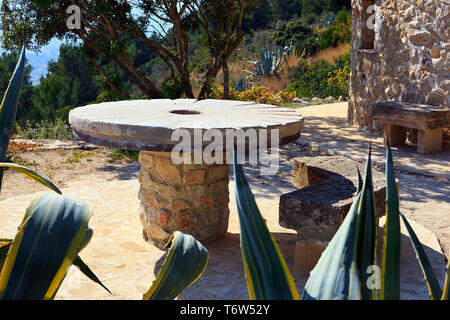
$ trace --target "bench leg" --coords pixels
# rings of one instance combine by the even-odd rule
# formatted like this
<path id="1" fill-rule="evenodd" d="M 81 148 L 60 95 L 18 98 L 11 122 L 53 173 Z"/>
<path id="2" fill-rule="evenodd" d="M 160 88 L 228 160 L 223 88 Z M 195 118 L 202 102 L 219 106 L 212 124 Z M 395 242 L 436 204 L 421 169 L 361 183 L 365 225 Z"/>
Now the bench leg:
<path id="1" fill-rule="evenodd" d="M 387 145 L 388 138 L 391 146 L 399 146 L 405 144 L 407 133 L 407 128 L 405 127 L 394 125 L 395 124 L 384 123 L 384 144 Z"/>
<path id="2" fill-rule="evenodd" d="M 443 129 L 436 129 L 432 130 L 418 130 L 417 147 L 417 153 L 422 154 L 438 153 L 442 151 Z"/>

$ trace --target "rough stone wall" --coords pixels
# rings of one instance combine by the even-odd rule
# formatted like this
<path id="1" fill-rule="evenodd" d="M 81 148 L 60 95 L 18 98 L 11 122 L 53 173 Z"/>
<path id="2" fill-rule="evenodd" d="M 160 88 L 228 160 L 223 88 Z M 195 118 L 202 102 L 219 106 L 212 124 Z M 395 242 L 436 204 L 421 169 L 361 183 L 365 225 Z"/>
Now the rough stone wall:
<path id="1" fill-rule="evenodd" d="M 450 106 L 450 0 L 352 0 L 353 11 L 352 40 L 352 68 L 348 117 L 349 122 L 356 124 L 363 128 L 380 130 L 382 125 L 372 120 L 371 107 L 374 103 L 382 100 L 389 101 L 400 101 L 425 104 Z M 368 28 L 367 21 L 372 22 L 375 17 L 376 21 L 374 28 Z M 375 13 L 367 8 L 375 4 Z"/>
<path id="2" fill-rule="evenodd" d="M 186 164 L 176 165 L 172 163 L 171 153 L 142 151 L 139 156 L 139 161 L 141 165 L 139 198 L 141 202 L 140 218 L 144 228 L 143 232 L 145 240 L 160 248 L 164 247 L 171 234 L 176 230 L 193 235 L 196 239 L 205 243 L 223 238 L 227 230 L 229 214 L 229 193 L 228 189 L 229 177 L 228 177 L 230 165 L 190 165 Z"/>

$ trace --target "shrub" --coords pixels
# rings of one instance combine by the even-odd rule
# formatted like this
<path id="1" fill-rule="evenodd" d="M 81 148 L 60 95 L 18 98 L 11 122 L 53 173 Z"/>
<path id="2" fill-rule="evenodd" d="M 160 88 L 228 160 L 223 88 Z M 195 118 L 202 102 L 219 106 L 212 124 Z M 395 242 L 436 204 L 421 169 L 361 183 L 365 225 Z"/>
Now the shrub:
<path id="1" fill-rule="evenodd" d="M 319 48 L 322 50 L 331 47 L 335 47 L 341 43 L 349 43 L 351 39 L 351 16 L 349 12 L 344 8 L 338 14 L 334 25 L 328 28 L 319 31 Z"/>
<path id="2" fill-rule="evenodd" d="M 342 68 L 335 70 L 334 71 L 329 73 L 328 84 L 330 86 L 334 86 L 339 88 L 344 92 L 346 93 L 345 96 L 348 96 L 349 91 L 349 87 L 350 75 L 351 70 L 350 66 L 347 65 Z"/>
<path id="3" fill-rule="evenodd" d="M 161 90 L 160 90 L 163 97 L 167 99 L 176 99 L 180 98 L 183 94 L 184 93 L 183 89 L 176 81 L 172 79 L 169 79 L 164 81 L 161 85 Z"/>
<path id="4" fill-rule="evenodd" d="M 65 107 L 64 107 L 55 111 L 55 118 L 58 119 L 59 119 L 67 123 L 68 123 L 69 112 L 75 107 L 71 106 L 67 106 Z"/>
<path id="5" fill-rule="evenodd" d="M 316 53 L 319 47 L 319 40 L 315 30 L 304 23 L 300 21 L 291 21 L 287 22 L 283 22 L 277 29 L 273 34 L 273 40 L 276 44 L 284 47 L 292 44 L 296 45 L 298 51 L 308 56 L 312 55 Z"/>
<path id="6" fill-rule="evenodd" d="M 54 121 L 46 120 L 33 124 L 28 120 L 21 124 L 16 123 L 15 131 L 17 137 L 24 139 L 75 139 L 70 126 L 64 119 L 58 118 Z"/>
<path id="7" fill-rule="evenodd" d="M 115 92 L 111 90 L 108 89 L 99 94 L 96 100 L 96 103 L 112 102 L 121 100 L 120 99 L 120 96 Z"/>
<path id="8" fill-rule="evenodd" d="M 303 61 L 299 62 L 297 68 L 293 70 L 293 74 L 298 78 L 293 82 L 289 88 L 290 91 L 295 91 L 298 97 L 316 97 L 325 98 L 330 96 L 337 97 L 342 95 L 347 96 L 348 94 L 348 90 L 341 87 L 329 84 L 328 80 L 335 71 L 350 65 L 350 55 L 346 55 L 336 59 L 334 64 L 331 64 L 324 60 L 316 60 L 309 64 Z"/>

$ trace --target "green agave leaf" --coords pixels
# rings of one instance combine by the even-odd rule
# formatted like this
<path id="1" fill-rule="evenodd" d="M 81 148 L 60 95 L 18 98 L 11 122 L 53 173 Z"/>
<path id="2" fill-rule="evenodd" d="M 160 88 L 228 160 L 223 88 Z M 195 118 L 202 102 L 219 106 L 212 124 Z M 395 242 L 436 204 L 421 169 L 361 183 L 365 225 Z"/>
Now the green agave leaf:
<path id="1" fill-rule="evenodd" d="M 182 232 L 177 231 L 172 234 L 167 246 L 170 246 L 167 256 L 160 271 L 148 292 L 143 296 L 143 300 L 169 300 L 178 299 L 183 291 L 197 280 L 203 273 L 207 265 L 209 257 L 208 252 L 202 244 L 190 235 L 183 234 Z"/>
<path id="2" fill-rule="evenodd" d="M 14 123 L 16 117 L 21 88 L 23 80 L 25 68 L 25 48 L 23 48 L 15 70 L 3 98 L 0 108 L 0 161 L 2 162 L 6 161 L 7 150 L 13 129 Z M 1 189 L 1 185 L 3 174 L 3 168 L 0 168 L 0 191 Z"/>
<path id="3" fill-rule="evenodd" d="M 62 194 L 62 192 L 47 178 L 43 176 L 37 172 L 27 167 L 12 163 L 0 163 L 0 168 L 6 168 L 4 167 L 10 168 L 41 184 L 51 189 L 59 194 Z"/>
<path id="4" fill-rule="evenodd" d="M 361 198 L 361 193 L 359 193 L 353 203 L 349 211 L 342 224 L 330 242 L 313 270 L 306 284 L 301 298 L 307 300 L 357 300 L 361 299 L 361 285 L 359 277 L 358 264 L 356 253 L 356 239 L 358 214 L 357 213 Z"/>
<path id="5" fill-rule="evenodd" d="M 12 240 L 8 239 L 0 239 L 0 272 L 2 268 L 6 259 L 7 255 L 12 243 Z"/>
<path id="6" fill-rule="evenodd" d="M 363 181 L 358 167 L 357 166 L 358 179 L 358 183 L 357 192 L 356 192 L 357 194 L 361 191 L 363 187 L 363 183 L 364 183 Z"/>
<path id="7" fill-rule="evenodd" d="M 409 235 L 413 247 L 422 270 L 424 274 L 427 285 L 429 289 L 431 299 L 436 300 L 440 299 L 442 295 L 441 289 L 438 281 L 434 273 L 430 263 L 421 243 L 420 242 L 417 236 L 404 215 L 400 213 L 400 215 L 405 225 Z"/>
<path id="8" fill-rule="evenodd" d="M 94 282 L 98 284 L 104 288 L 108 293 L 112 294 L 108 288 L 104 285 L 92 271 L 84 262 L 81 258 L 77 255 L 74 261 L 73 260 L 73 265 L 79 268 L 80 271 L 86 276 Z"/>
<path id="9" fill-rule="evenodd" d="M 386 223 L 384 228 L 383 246 L 381 268 L 381 282 L 380 299 L 385 300 L 400 300 L 400 257 L 401 249 L 399 207 L 399 197 L 395 177 L 392 156 L 392 152 L 389 144 L 387 145 L 386 160 L 386 194 L 387 198 L 386 217 Z"/>
<path id="10" fill-rule="evenodd" d="M 447 265 L 447 271 L 445 280 L 444 287 L 442 295 L 441 300 L 450 300 L 449 294 L 450 278 L 450 259 Z"/>
<path id="11" fill-rule="evenodd" d="M 10 249 L 0 276 L 0 299 L 13 300 L 30 300 L 53 299 L 63 280 L 70 266 L 82 248 L 87 243 L 86 237 L 91 238 L 92 232 L 87 225 L 92 214 L 90 207 L 86 204 L 61 195 L 46 193 L 41 193 L 34 198 L 28 208 Z"/>
<path id="12" fill-rule="evenodd" d="M 240 225 L 241 243 L 241 248 L 250 300 L 251 299 L 264 300 L 286 300 L 299 299 L 299 295 L 296 289 L 295 283 L 287 267 L 286 263 L 276 242 L 268 229 L 264 220 L 257 206 L 241 166 L 237 161 L 237 155 L 235 151 L 234 156 L 234 170 L 236 197 Z"/>
<path id="13" fill-rule="evenodd" d="M 371 266 L 376 265 L 375 253 L 376 251 L 377 221 L 375 205 L 375 199 L 372 180 L 371 157 L 371 148 L 370 148 L 366 166 L 365 176 L 361 192 L 361 198 L 358 210 L 356 247 L 355 247 L 358 264 L 360 280 L 362 285 L 361 290 L 362 299 L 367 300 L 375 299 L 377 292 L 374 286 L 370 289 L 367 283 L 371 274 L 367 272 Z"/>

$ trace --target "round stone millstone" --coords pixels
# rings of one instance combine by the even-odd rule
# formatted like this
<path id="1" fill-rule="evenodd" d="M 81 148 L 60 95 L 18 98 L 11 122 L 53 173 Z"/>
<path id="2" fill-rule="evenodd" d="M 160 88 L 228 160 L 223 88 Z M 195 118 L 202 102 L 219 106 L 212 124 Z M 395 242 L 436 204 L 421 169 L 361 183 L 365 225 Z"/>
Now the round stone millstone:
<path id="1" fill-rule="evenodd" d="M 219 129 L 224 135 L 227 129 L 239 129 L 246 130 L 251 128 L 268 130 L 268 142 L 270 142 L 270 131 L 278 128 L 280 139 L 279 144 L 281 145 L 298 140 L 303 124 L 303 117 L 293 110 L 269 105 L 238 101 L 181 99 L 176 100 L 158 99 L 149 100 L 122 101 L 90 105 L 72 110 L 69 115 L 69 120 L 76 135 L 83 140 L 98 145 L 135 150 L 160 151 L 171 151 L 178 141 L 172 141 L 172 133 L 178 129 L 186 129 L 192 131 L 196 129 Z"/>
<path id="2" fill-rule="evenodd" d="M 164 247 L 172 233 L 177 230 L 193 235 L 196 239 L 205 243 L 219 240 L 224 237 L 228 227 L 229 209 L 229 194 L 228 190 L 230 165 L 226 164 L 225 157 L 229 158 L 229 149 L 218 156 L 225 161 L 219 164 L 191 163 L 174 164 L 170 153 L 179 141 L 172 141 L 172 134 L 178 129 L 186 129 L 191 136 L 200 129 L 202 134 L 209 129 L 217 129 L 223 134 L 225 147 L 227 130 L 247 129 L 267 129 L 267 147 L 271 146 L 272 130 L 279 130 L 279 146 L 299 139 L 303 123 L 303 117 L 293 110 L 269 105 L 238 101 L 179 99 L 178 100 L 151 100 L 123 101 L 93 105 L 77 108 L 70 112 L 69 119 L 75 133 L 80 139 L 97 145 L 134 150 L 140 150 L 139 161 L 141 165 L 139 198 L 141 202 L 140 217 L 143 227 L 143 235 L 145 240 L 160 248 Z M 258 147 L 245 139 L 248 149 Z M 212 142 L 201 142 L 200 147 L 204 148 Z M 197 153 L 190 153 L 191 161 L 195 158 Z"/>

